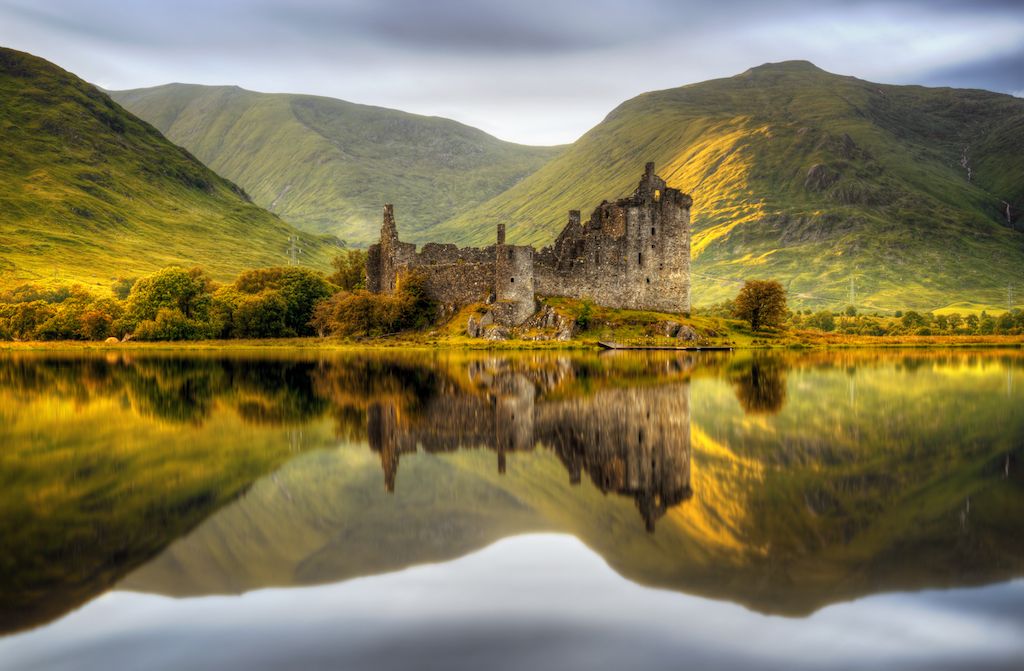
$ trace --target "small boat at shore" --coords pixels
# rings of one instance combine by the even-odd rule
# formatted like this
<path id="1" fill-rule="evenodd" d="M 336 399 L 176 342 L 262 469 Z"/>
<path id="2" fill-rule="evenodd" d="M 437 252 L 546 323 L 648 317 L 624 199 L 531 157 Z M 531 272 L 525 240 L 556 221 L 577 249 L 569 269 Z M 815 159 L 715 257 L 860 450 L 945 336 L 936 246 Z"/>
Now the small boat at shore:
<path id="1" fill-rule="evenodd" d="M 729 346 L 685 346 L 663 345 L 628 345 L 604 341 L 598 341 L 598 345 L 601 349 L 610 350 L 663 350 L 686 351 L 731 351 L 733 348 Z"/>

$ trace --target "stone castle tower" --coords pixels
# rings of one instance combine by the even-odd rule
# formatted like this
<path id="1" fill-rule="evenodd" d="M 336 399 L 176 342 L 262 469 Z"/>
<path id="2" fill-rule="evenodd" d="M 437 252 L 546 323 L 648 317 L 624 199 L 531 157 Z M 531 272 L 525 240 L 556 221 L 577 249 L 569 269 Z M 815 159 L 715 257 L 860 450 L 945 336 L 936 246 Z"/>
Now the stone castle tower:
<path id="1" fill-rule="evenodd" d="M 654 163 L 647 163 L 641 182 L 630 197 L 600 204 L 583 224 L 578 210 L 569 212 L 569 222 L 553 245 L 536 252 L 533 247 L 506 244 L 504 224 L 498 224 L 496 244 L 486 248 L 458 248 L 454 245 L 427 243 L 418 253 L 414 244 L 400 242 L 391 205 L 385 205 L 380 242 L 370 247 L 367 259 L 367 281 L 370 292 L 391 293 L 397 288 L 402 273 L 417 268 L 425 269 L 428 289 L 437 301 L 453 310 L 465 304 L 493 299 L 492 311 L 496 322 L 509 326 L 520 325 L 536 311 L 535 295 L 583 298 L 608 307 L 681 313 L 690 312 L 691 196 L 670 187 L 654 171 Z"/>

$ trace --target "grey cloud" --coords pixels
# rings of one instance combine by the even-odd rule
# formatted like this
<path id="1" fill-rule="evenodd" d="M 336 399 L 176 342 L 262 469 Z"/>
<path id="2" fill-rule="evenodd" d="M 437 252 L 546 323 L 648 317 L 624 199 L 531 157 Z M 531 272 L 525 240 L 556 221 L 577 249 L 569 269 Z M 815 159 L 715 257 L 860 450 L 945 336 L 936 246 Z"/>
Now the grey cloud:
<path id="1" fill-rule="evenodd" d="M 624 99 L 640 93 L 733 74 L 768 61 L 805 58 L 830 71 L 878 81 L 982 87 L 1006 91 L 1024 91 L 1022 54 L 1003 54 L 1024 31 L 1024 1 L 991 0 L 661 0 L 47 0 L 0 0 L 0 44 L 33 52 L 107 88 L 131 88 L 175 81 L 238 85 L 254 90 L 310 93 L 459 119 L 512 141 L 560 144 L 574 139 Z M 970 55 L 950 53 L 947 44 L 969 51 Z"/>
<path id="2" fill-rule="evenodd" d="M 960 87 L 981 88 L 1002 92 L 1019 94 L 1024 88 L 1024 46 L 1014 53 L 1003 54 L 982 60 L 969 62 L 929 73 L 924 79 L 925 84 Z"/>

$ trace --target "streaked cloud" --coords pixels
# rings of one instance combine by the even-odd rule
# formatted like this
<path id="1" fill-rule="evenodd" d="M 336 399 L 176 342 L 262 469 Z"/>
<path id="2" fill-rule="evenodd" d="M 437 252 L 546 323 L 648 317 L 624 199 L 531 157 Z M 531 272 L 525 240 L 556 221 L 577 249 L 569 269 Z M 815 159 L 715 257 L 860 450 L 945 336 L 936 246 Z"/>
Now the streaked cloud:
<path id="1" fill-rule="evenodd" d="M 32 52 L 107 88 L 133 88 L 175 81 L 237 85 L 256 90 L 312 93 L 458 119 L 510 140 L 533 143 L 558 143 L 574 140 L 623 100 L 639 93 L 735 74 L 760 63 L 792 59 L 807 59 L 828 70 L 878 81 L 980 87 L 1013 93 L 1024 90 L 1024 4 L 1015 1 L 877 0 L 680 1 L 670 0 L 475 0 L 342 0 L 151 0 L 143 3 L 124 0 L 0 0 L 0 44 Z"/>

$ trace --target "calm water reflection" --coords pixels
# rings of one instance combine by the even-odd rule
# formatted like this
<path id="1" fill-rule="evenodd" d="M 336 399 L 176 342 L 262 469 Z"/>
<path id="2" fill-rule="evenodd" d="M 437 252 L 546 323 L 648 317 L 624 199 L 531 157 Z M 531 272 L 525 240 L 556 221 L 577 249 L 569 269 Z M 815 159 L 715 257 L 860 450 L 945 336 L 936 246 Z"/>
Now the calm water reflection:
<path id="1" fill-rule="evenodd" d="M 16 668 L 475 668 L 665 666 L 789 668 L 1015 668 L 1024 663 L 1024 583 L 1024 505 L 1024 352 L 865 351 L 802 354 L 428 355 L 247 356 L 7 355 L 0 362 L 0 666 Z"/>

